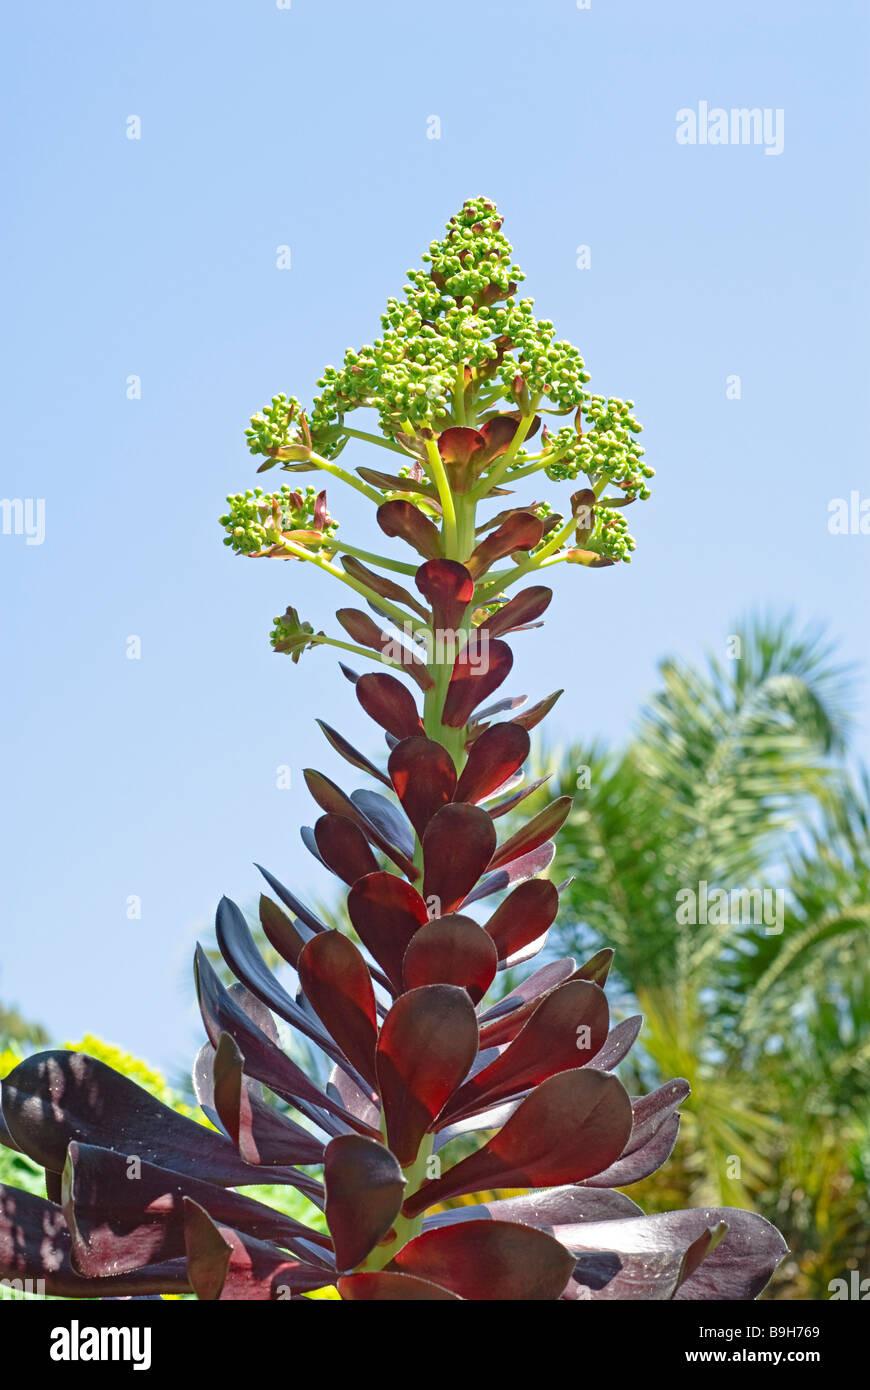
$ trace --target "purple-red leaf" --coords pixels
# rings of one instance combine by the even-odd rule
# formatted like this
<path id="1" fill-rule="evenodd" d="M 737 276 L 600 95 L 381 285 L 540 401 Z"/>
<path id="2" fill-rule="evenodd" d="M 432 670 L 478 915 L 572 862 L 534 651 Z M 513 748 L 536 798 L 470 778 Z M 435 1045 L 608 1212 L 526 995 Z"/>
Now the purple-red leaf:
<path id="1" fill-rule="evenodd" d="M 371 842 L 379 848 L 409 877 L 413 879 L 419 876 L 418 871 L 410 860 L 393 846 L 390 842 L 339 787 L 322 774 L 312 769 L 305 769 L 303 773 L 307 785 L 314 799 L 323 811 L 345 816 L 356 824 Z M 369 678 L 365 677 L 358 684 Z"/>
<path id="2" fill-rule="evenodd" d="M 511 721 L 529 731 L 535 727 L 543 720 L 553 707 L 564 691 L 560 689 L 528 709 Z"/>
<path id="3" fill-rule="evenodd" d="M 497 790 L 521 767 L 529 753 L 530 741 L 527 732 L 516 725 L 509 722 L 493 726 L 485 731 L 473 742 L 453 797 L 458 802 L 478 803 Z"/>
<path id="4" fill-rule="evenodd" d="M 511 670 L 514 655 L 506 643 L 496 639 L 487 643 L 486 647 L 468 644 L 460 651 L 455 661 L 443 709 L 442 722 L 446 726 L 460 728 L 466 724 L 476 706 L 502 684 Z"/>
<path id="5" fill-rule="evenodd" d="M 461 802 L 447 804 L 431 818 L 423 838 L 424 880 L 423 895 L 427 901 L 434 896 L 438 900 L 437 915 L 444 915 L 454 911 L 469 893 L 487 866 L 495 844 L 496 834 L 491 818 L 483 809 Z"/>
<path id="6" fill-rule="evenodd" d="M 438 983 L 455 985 L 466 989 L 475 1005 L 483 997 L 496 974 L 497 958 L 495 943 L 483 928 L 471 918 L 450 914 L 433 920 L 421 926 L 410 941 L 404 957 L 404 982 L 407 989 Z"/>
<path id="7" fill-rule="evenodd" d="M 334 1139 L 327 1146 L 324 1165 L 326 1196 L 325 1214 L 335 1249 L 336 1266 L 338 1270 L 354 1269 L 390 1231 L 401 1209 L 406 1181 L 394 1154 L 381 1143 L 356 1136 L 342 1136 Z"/>
<path id="8" fill-rule="evenodd" d="M 346 817 L 335 813 L 328 813 L 318 819 L 314 827 L 314 836 L 318 851 L 326 866 L 350 886 L 360 877 L 378 870 L 378 863 L 369 846 L 368 840 L 357 824 Z"/>
<path id="9" fill-rule="evenodd" d="M 466 991 L 449 985 L 434 984 L 411 990 L 397 999 L 383 1023 L 378 1044 L 377 1071 L 389 1146 L 402 1166 L 415 1160 L 422 1138 L 468 1072 L 478 1051 L 478 1025 L 473 1006 Z"/>
<path id="10" fill-rule="evenodd" d="M 463 905 L 467 906 L 515 884 L 519 884 L 545 871 L 551 863 L 555 855 L 555 846 L 551 840 L 538 848 L 513 860 L 508 864 L 487 876 L 467 897 Z"/>
<path id="11" fill-rule="evenodd" d="M 352 942 L 338 931 L 333 930 L 314 937 L 305 945 L 299 957 L 298 970 L 304 992 L 315 1011 L 348 1060 L 367 1081 L 373 1082 L 375 1077 L 374 1059 L 377 1036 L 377 1012 L 371 977 L 364 959 Z"/>
<path id="12" fill-rule="evenodd" d="M 338 1282 L 338 1289 L 342 1299 L 348 1301 L 459 1301 L 458 1296 L 428 1281 L 390 1271 L 360 1273 L 342 1277 Z"/>
<path id="13" fill-rule="evenodd" d="M 548 607 L 552 599 L 552 590 L 545 586 L 533 586 L 517 594 L 496 612 L 488 615 L 481 624 L 493 638 L 506 635 L 510 632 L 534 622 Z"/>
<path id="14" fill-rule="evenodd" d="M 410 501 L 395 499 L 382 504 L 377 510 L 377 522 L 388 537 L 400 537 L 427 560 L 440 558 L 443 554 L 443 547 L 439 531 L 417 506 Z"/>
<path id="15" fill-rule="evenodd" d="M 552 838 L 567 818 L 573 805 L 572 797 L 564 796 L 551 803 L 500 846 L 487 867 L 492 871 L 521 857 L 530 853 Z"/>
<path id="16" fill-rule="evenodd" d="M 620 1155 L 631 1130 L 632 1115 L 629 1097 L 617 1078 L 589 1069 L 574 1069 L 548 1078 L 535 1088 L 487 1145 L 460 1161 L 439 1178 L 429 1180 L 405 1202 L 404 1213 L 410 1218 L 442 1200 L 485 1189 L 509 1187 L 531 1188 L 580 1181 L 604 1169 Z"/>
<path id="17" fill-rule="evenodd" d="M 451 800 L 456 786 L 456 772 L 451 756 L 443 745 L 419 735 L 401 740 L 391 752 L 388 761 L 388 768 L 392 783 L 406 813 L 421 840 L 432 816 Z"/>
<path id="18" fill-rule="evenodd" d="M 398 679 L 386 673 L 369 673 L 358 678 L 355 688 L 359 702 L 372 719 L 396 738 L 401 739 L 421 734 L 423 728 L 413 696 Z"/>
<path id="19" fill-rule="evenodd" d="M 209 1064 L 212 1105 L 218 1118 L 232 1139 L 246 1163 L 267 1165 L 314 1164 L 322 1162 L 323 1145 L 312 1133 L 282 1114 L 258 1095 L 259 1086 L 244 1076 L 244 1058 L 234 1039 L 227 1033 L 221 1033 L 216 1051 L 207 1043 L 204 1048 L 212 1055 Z M 203 1075 L 206 1063 L 201 1061 L 199 1069 L 200 1084 L 207 1080 Z M 197 1095 L 202 1106 L 204 1098 L 197 1089 Z"/>
<path id="20" fill-rule="evenodd" d="M 486 929 L 495 942 L 500 960 L 504 960 L 536 940 L 548 930 L 557 915 L 559 900 L 558 889 L 549 879 L 531 879 L 519 885 L 506 897 L 486 924 Z"/>
<path id="21" fill-rule="evenodd" d="M 573 1255 L 545 1232 L 517 1223 L 478 1219 L 425 1231 L 397 1252 L 394 1262 L 400 1271 L 447 1287 L 464 1299 L 490 1301 L 554 1301 L 560 1298 L 574 1267 Z"/>
<path id="22" fill-rule="evenodd" d="M 456 1092 L 446 1108 L 444 1118 L 451 1119 L 495 1103 L 537 1085 L 547 1077 L 579 1066 L 598 1051 L 607 1034 L 609 1011 L 604 993 L 598 986 L 585 981 L 571 981 L 563 984 L 544 997 L 516 1037 L 494 1061 L 477 1073 Z"/>
<path id="23" fill-rule="evenodd" d="M 396 876 L 385 872 L 378 872 L 358 880 L 348 893 L 347 906 L 352 924 L 363 943 L 386 973 L 396 992 L 400 992 L 403 984 L 402 967 L 405 951 L 413 935 L 429 919 L 425 902 L 412 886 Z"/>
<path id="24" fill-rule="evenodd" d="M 529 551 L 539 544 L 543 533 L 543 522 L 531 512 L 516 512 L 478 544 L 465 564 L 475 580 L 488 570 L 493 563 L 516 551 Z"/>
<path id="25" fill-rule="evenodd" d="M 429 561 L 419 568 L 415 577 L 416 584 L 432 609 L 432 629 L 453 632 L 460 628 L 466 609 L 474 595 L 474 581 L 464 566 L 455 561 L 439 559 Z"/>

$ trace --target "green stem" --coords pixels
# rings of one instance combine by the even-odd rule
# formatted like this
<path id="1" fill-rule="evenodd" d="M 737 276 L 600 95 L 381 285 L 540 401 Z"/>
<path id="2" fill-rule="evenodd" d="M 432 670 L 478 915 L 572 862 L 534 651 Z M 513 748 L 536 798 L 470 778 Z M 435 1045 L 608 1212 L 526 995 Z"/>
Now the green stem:
<path id="1" fill-rule="evenodd" d="M 336 550 L 387 570 L 411 576 L 416 575 L 418 567 L 400 561 L 389 559 L 378 554 L 348 544 L 336 537 L 333 543 Z"/>
<path id="2" fill-rule="evenodd" d="M 419 618 L 409 613 L 391 601 L 379 595 L 363 582 L 348 574 L 323 558 L 308 551 L 304 547 L 282 537 L 281 543 L 284 549 L 302 560 L 308 561 L 359 593 L 381 610 L 387 613 L 400 628 L 407 622 L 414 631 L 422 629 L 426 626 Z"/>
<path id="3" fill-rule="evenodd" d="M 343 434 L 366 442 L 375 444 L 387 449 L 408 457 L 404 449 L 393 441 L 365 431 L 354 429 L 342 424 L 340 427 Z"/>
<path id="4" fill-rule="evenodd" d="M 517 455 L 534 420 L 542 396 L 538 395 L 532 400 L 529 413 L 523 416 L 508 448 L 492 470 L 480 482 L 472 495 L 478 500 L 482 497 L 493 487 L 498 485 Z"/>
<path id="5" fill-rule="evenodd" d="M 430 475 L 437 488 L 443 515 L 443 539 L 448 558 L 453 558 L 457 547 L 457 532 L 456 515 L 452 490 L 436 442 L 430 439 L 425 440 Z"/>

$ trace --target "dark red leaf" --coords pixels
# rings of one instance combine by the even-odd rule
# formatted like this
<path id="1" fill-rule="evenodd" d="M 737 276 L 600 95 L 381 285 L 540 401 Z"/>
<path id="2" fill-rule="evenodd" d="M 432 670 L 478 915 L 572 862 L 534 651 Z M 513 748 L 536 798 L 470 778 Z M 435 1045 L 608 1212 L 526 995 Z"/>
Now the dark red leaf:
<path id="1" fill-rule="evenodd" d="M 547 1077 L 579 1066 L 598 1051 L 607 1034 L 609 1011 L 604 993 L 598 986 L 584 981 L 571 981 L 563 984 L 544 997 L 515 1038 L 498 1057 L 469 1080 L 456 1092 L 446 1109 L 444 1118 L 454 1118 L 492 1104 L 537 1085 Z"/>
<path id="2" fill-rule="evenodd" d="M 525 881 L 545 871 L 549 866 L 555 855 L 555 845 L 550 841 L 536 849 L 512 861 L 507 865 L 488 875 L 465 899 L 463 907 L 511 886 Z"/>
<path id="3" fill-rule="evenodd" d="M 256 867 L 276 894 L 288 909 L 311 931 L 321 931 L 326 929 L 325 924 L 303 903 L 282 884 L 268 871 L 256 863 Z M 280 948 L 276 947 L 282 955 Z"/>
<path id="4" fill-rule="evenodd" d="M 543 533 L 543 522 L 531 512 L 517 512 L 479 543 L 464 564 L 475 580 L 487 571 L 494 562 L 516 551 L 529 551 L 539 544 Z"/>
<path id="5" fill-rule="evenodd" d="M 365 836 L 357 824 L 346 817 L 335 813 L 328 813 L 318 819 L 314 828 L 315 841 L 323 862 L 349 886 L 358 878 L 378 870 L 378 864 Z"/>
<path id="6" fill-rule="evenodd" d="M 336 616 L 347 633 L 356 642 L 401 663 L 407 674 L 425 691 L 433 687 L 434 681 L 426 668 L 426 663 L 411 643 L 400 641 L 379 627 L 364 612 L 351 608 L 343 608 L 336 611 Z"/>
<path id="7" fill-rule="evenodd" d="M 545 586 L 532 586 L 516 595 L 495 613 L 488 615 L 481 625 L 486 627 L 492 637 L 503 636 L 534 621 L 546 610 L 552 600 L 552 590 Z"/>
<path id="8" fill-rule="evenodd" d="M 483 928 L 471 918 L 450 914 L 433 920 L 421 926 L 410 941 L 404 957 L 404 981 L 407 989 L 438 983 L 450 984 L 465 988 L 475 1005 L 484 996 L 496 974 L 497 958 L 495 943 Z"/>
<path id="9" fill-rule="evenodd" d="M 478 1219 L 434 1229 L 423 1233 L 407 1244 L 396 1255 L 394 1262 L 400 1271 L 434 1282 L 450 1289 L 464 1299 L 491 1301 L 554 1301 L 559 1299 L 572 1273 L 575 1258 L 560 1243 L 542 1231 L 517 1223 Z"/>
<path id="10" fill-rule="evenodd" d="M 451 756 L 441 744 L 419 735 L 401 740 L 390 753 L 388 767 L 392 783 L 406 813 L 421 840 L 432 816 L 451 800 L 456 786 L 456 772 Z"/>
<path id="11" fill-rule="evenodd" d="M 472 600 L 474 592 L 474 581 L 464 566 L 455 561 L 440 559 L 429 561 L 419 568 L 415 577 L 416 585 L 431 607 L 433 629 L 454 631 L 460 628 L 468 605 Z"/>
<path id="12" fill-rule="evenodd" d="M 477 1053 L 478 1027 L 473 1005 L 464 989 L 435 983 L 409 991 L 396 1000 L 383 1023 L 378 1044 L 377 1071 L 385 1118 L 388 1144 L 401 1165 L 411 1164 L 416 1158 L 422 1138 L 468 1072 Z"/>
<path id="13" fill-rule="evenodd" d="M 206 1210 L 188 1201 L 187 1214 L 189 1246 L 194 1259 L 188 1271 L 197 1296 L 214 1298 L 223 1262 L 218 1237 L 231 1249 L 219 1298 L 226 1301 L 264 1301 L 287 1299 L 293 1295 L 325 1286 L 334 1281 L 334 1275 L 318 1266 L 286 1258 L 286 1253 L 273 1244 L 257 1240 L 230 1227 L 214 1223 Z M 209 1223 L 214 1231 L 207 1236 Z"/>
<path id="14" fill-rule="evenodd" d="M 426 559 L 440 558 L 443 554 L 443 547 L 440 535 L 436 527 L 411 501 L 395 499 L 382 504 L 377 510 L 377 522 L 388 537 L 400 537 Z"/>
<path id="15" fill-rule="evenodd" d="M 413 696 L 398 679 L 386 673 L 369 673 L 359 678 L 355 688 L 360 704 L 370 717 L 398 739 L 414 736 L 424 731 Z"/>
<path id="16" fill-rule="evenodd" d="M 529 1188 L 579 1181 L 604 1169 L 621 1153 L 630 1132 L 632 1117 L 630 1099 L 617 1078 L 589 1069 L 573 1069 L 548 1078 L 535 1088 L 491 1141 L 436 1179 L 428 1180 L 405 1204 L 403 1211 L 409 1218 L 448 1198 L 490 1188 L 516 1187 Z"/>
<path id="17" fill-rule="evenodd" d="M 146 1297 L 151 1295 L 188 1293 L 190 1288 L 184 1262 L 178 1260 L 141 1268 L 132 1273 L 97 1279 L 86 1279 L 76 1273 L 71 1266 L 71 1239 L 63 1213 L 58 1205 L 34 1194 L 0 1184 L 0 1280 L 44 1281 L 45 1294 L 66 1300 L 120 1297 Z"/>
<path id="18" fill-rule="evenodd" d="M 322 774 L 312 769 L 304 769 L 303 774 L 308 788 L 318 805 L 326 812 L 345 816 L 356 824 L 370 841 L 380 849 L 412 880 L 420 875 L 413 863 L 386 838 L 341 789 Z M 359 684 L 368 678 L 363 676 Z"/>
<path id="19" fill-rule="evenodd" d="M 438 437 L 437 444 L 452 490 L 461 495 L 470 491 L 485 460 L 487 439 L 477 429 L 461 426 L 447 428 Z"/>
<path id="20" fill-rule="evenodd" d="M 379 965 L 383 968 L 396 991 L 400 992 L 403 984 L 402 965 L 406 948 L 413 935 L 428 918 L 425 902 L 412 886 L 393 874 L 378 872 L 357 881 L 350 890 L 347 901 L 348 914 L 356 932 Z"/>
<path id="21" fill-rule="evenodd" d="M 203 1051 L 209 1054 L 208 1070 L 211 1078 L 203 1078 L 204 1062 L 198 1068 L 197 1096 L 202 1106 L 204 1099 L 199 1088 L 204 1083 L 210 1087 L 211 1103 L 220 1122 L 232 1139 L 246 1163 L 272 1165 L 322 1163 L 323 1145 L 315 1136 L 268 1104 L 258 1093 L 259 1087 L 244 1076 L 244 1058 L 234 1039 L 228 1033 L 221 1033 L 216 1051 L 207 1043 Z"/>
<path id="22" fill-rule="evenodd" d="M 217 1047 L 221 1032 L 228 1032 L 234 1038 L 244 1057 L 245 1072 L 291 1102 L 328 1132 L 336 1132 L 334 1117 L 341 1121 L 338 1132 L 345 1126 L 367 1134 L 369 1130 L 311 1082 L 302 1070 L 253 1023 L 221 983 L 202 948 L 198 946 L 195 961 L 195 976 L 201 1014 L 210 1040 Z M 259 1176 L 244 1181 L 266 1181 L 265 1177 Z M 168 1163 L 163 1166 L 179 1166 Z"/>
<path id="23" fill-rule="evenodd" d="M 643 1143 L 625 1153 L 599 1175 L 587 1180 L 588 1185 L 598 1187 L 627 1186 L 652 1175 L 666 1162 L 673 1150 L 679 1133 L 680 1115 L 669 1115 Z"/>
<path id="24" fill-rule="evenodd" d="M 365 583 L 368 587 L 381 596 L 402 604 L 414 611 L 425 622 L 428 618 L 428 612 L 411 593 L 404 587 L 368 568 L 354 557 L 344 555 L 340 558 L 342 566 L 348 574 Z"/>
<path id="25" fill-rule="evenodd" d="M 512 722 L 529 731 L 540 723 L 551 710 L 564 691 L 558 690 L 543 700 L 530 707 L 527 711 L 515 718 Z"/>
<path id="26" fill-rule="evenodd" d="M 383 491 L 392 492 L 404 492 L 425 496 L 435 501 L 439 498 L 437 490 L 433 484 L 424 480 L 416 480 L 412 477 L 390 474 L 364 467 L 359 467 L 356 471 L 364 480 L 379 488 Z"/>
<path id="27" fill-rule="evenodd" d="M 366 772 L 384 784 L 390 786 L 389 780 L 379 768 L 355 748 L 339 733 L 319 718 L 317 722 L 331 746 L 348 762 L 353 766 Z"/>
<path id="28" fill-rule="evenodd" d="M 643 1021 L 642 1015 L 636 1015 L 622 1021 L 611 1030 L 599 1053 L 586 1064 L 602 1071 L 610 1071 L 621 1062 L 628 1053 L 639 1035 Z"/>
<path id="29" fill-rule="evenodd" d="M 338 1280 L 339 1293 L 345 1301 L 459 1301 L 458 1296 L 428 1281 L 389 1271 L 378 1271 L 345 1276 Z"/>
<path id="30" fill-rule="evenodd" d="M 351 1064 L 370 1084 L 375 1078 L 375 1050 L 377 1038 L 377 1013 L 371 977 L 364 959 L 352 942 L 339 931 L 332 930 L 312 938 L 301 951 L 297 968 L 304 992 L 318 1016 Z"/>
<path id="31" fill-rule="evenodd" d="M 526 731 L 509 722 L 493 726 L 481 734 L 472 745 L 454 795 L 456 802 L 478 803 L 497 790 L 520 768 L 529 754 L 530 742 Z"/>
<path id="32" fill-rule="evenodd" d="M 444 915 L 454 911 L 470 891 L 487 866 L 496 838 L 494 826 L 488 814 L 482 809 L 463 802 L 447 804 L 430 820 L 423 839 L 424 877 L 423 895 L 426 900 L 437 898 L 436 915 Z"/>
<path id="33" fill-rule="evenodd" d="M 467 645 L 460 651 L 455 661 L 443 709 L 442 722 L 446 726 L 460 728 L 467 722 L 476 706 L 502 684 L 510 672 L 513 662 L 513 653 L 506 643 L 496 639 L 478 647 Z"/>
<path id="34" fill-rule="evenodd" d="M 381 1143 L 356 1136 L 342 1136 L 331 1140 L 326 1150 L 324 1169 L 326 1196 L 325 1214 L 335 1249 L 336 1266 L 338 1270 L 354 1269 L 390 1231 L 401 1209 L 406 1181 L 394 1154 Z"/>
<path id="35" fill-rule="evenodd" d="M 72 1239 L 71 1258 L 77 1271 L 89 1277 L 102 1277 L 181 1257 L 184 1253 L 184 1198 L 190 1198 L 207 1207 L 212 1217 L 260 1239 L 270 1240 L 307 1256 L 303 1242 L 329 1249 L 329 1239 L 262 1202 L 141 1160 L 139 1156 L 72 1142 L 69 1147 L 63 1178 L 63 1210 Z"/>
<path id="36" fill-rule="evenodd" d="M 519 885 L 506 897 L 486 924 L 486 929 L 495 942 L 500 960 L 506 959 L 539 938 L 552 924 L 558 911 L 559 899 L 558 890 L 551 881 L 543 879 L 531 879 Z"/>
<path id="37" fill-rule="evenodd" d="M 499 847 L 488 866 L 488 870 L 492 871 L 535 850 L 552 837 L 565 821 L 571 810 L 573 803 L 572 798 L 565 796 L 552 802 Z"/>
<path id="38" fill-rule="evenodd" d="M 371 823 L 384 835 L 387 840 L 410 859 L 414 854 L 414 839 L 407 821 L 395 805 L 380 793 L 361 789 L 351 793 L 351 800 Z"/>
<path id="39" fill-rule="evenodd" d="M 239 1186 L 266 1181 L 282 1181 L 285 1170 L 258 1170 L 243 1162 L 227 1138 L 176 1113 L 126 1077 L 101 1062 L 82 1053 L 57 1051 L 36 1053 L 21 1062 L 3 1081 L 3 1113 L 13 1138 L 23 1151 L 44 1167 L 61 1173 L 69 1143 L 75 1141 L 102 1146 L 108 1133 L 122 1134 L 131 1151 L 144 1160 L 224 1186 Z"/>

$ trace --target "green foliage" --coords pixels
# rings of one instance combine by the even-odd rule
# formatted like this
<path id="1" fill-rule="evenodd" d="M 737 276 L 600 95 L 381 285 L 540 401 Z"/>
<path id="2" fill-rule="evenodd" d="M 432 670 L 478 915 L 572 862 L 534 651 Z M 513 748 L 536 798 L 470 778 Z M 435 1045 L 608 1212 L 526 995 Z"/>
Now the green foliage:
<path id="1" fill-rule="evenodd" d="M 666 661 L 661 668 L 662 686 L 643 712 L 636 735 L 625 749 L 573 748 L 562 758 L 562 789 L 576 794 L 576 807 L 564 830 L 560 873 L 573 873 L 568 921 L 558 934 L 562 950 L 613 944 L 627 1003 L 638 1003 L 646 1019 L 641 1041 L 645 1082 L 682 1073 L 693 1087 L 677 1155 L 665 1175 L 631 1190 L 642 1204 L 669 1207 L 684 1200 L 754 1206 L 781 1227 L 795 1254 L 776 1278 L 781 1295 L 827 1298 L 827 1280 L 843 1275 L 849 1259 L 870 1263 L 867 1227 L 870 1156 L 870 980 L 867 969 L 870 922 L 870 789 L 865 775 L 851 776 L 840 766 L 850 729 L 850 678 L 818 633 L 767 619 L 751 623 L 731 635 L 735 660 L 709 659 L 705 667 Z M 703 881 L 713 890 L 781 888 L 786 911 L 780 933 L 742 911 L 723 921 L 681 921 L 679 894 Z"/>

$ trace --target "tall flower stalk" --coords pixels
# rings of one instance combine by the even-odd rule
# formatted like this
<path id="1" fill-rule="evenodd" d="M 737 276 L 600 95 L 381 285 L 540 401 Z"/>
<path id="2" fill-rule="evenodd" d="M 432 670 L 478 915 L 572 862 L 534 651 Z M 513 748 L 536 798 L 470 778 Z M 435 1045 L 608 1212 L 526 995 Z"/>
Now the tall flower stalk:
<path id="1" fill-rule="evenodd" d="M 217 944 L 237 983 L 226 989 L 200 948 L 194 973 L 207 1039 L 193 1076 L 209 1129 L 168 1111 L 128 1080 L 85 1054 L 42 1052 L 18 1065 L 3 1084 L 4 1139 L 46 1167 L 47 1199 L 0 1192 L 0 1270 L 48 1274 L 52 1290 L 86 1297 L 191 1290 L 204 1299 L 300 1298 L 328 1286 L 350 1300 L 755 1298 L 785 1251 L 769 1223 L 746 1212 L 712 1209 L 645 1216 L 621 1189 L 651 1175 L 672 1151 L 687 1083 L 678 1080 L 632 1099 L 613 1073 L 640 1031 L 638 1017 L 611 1027 L 604 985 L 614 952 L 604 949 L 580 966 L 570 958 L 542 966 L 503 998 L 493 987 L 499 972 L 534 958 L 558 912 L 559 889 L 547 874 L 571 800 L 560 796 L 500 840 L 496 825 L 540 786 L 523 780 L 530 733 L 558 699 L 489 701 L 512 669 L 508 634 L 539 626 L 553 594 L 538 578 L 561 562 L 597 569 L 628 561 L 633 548 L 623 509 L 649 491 L 632 402 L 590 395 L 583 358 L 515 293 L 522 277 L 491 201 L 468 201 L 408 280 L 404 301 L 389 300 L 380 337 L 325 371 L 311 410 L 283 395 L 252 420 L 247 439 L 263 470 L 325 473 L 369 498 L 391 547 L 384 555 L 343 540 L 321 489 L 250 490 L 229 499 L 225 542 L 241 555 L 312 563 L 367 604 L 339 608 L 335 633 L 318 632 L 291 607 L 274 622 L 273 647 L 297 662 L 308 648 L 335 646 L 361 706 L 386 735 L 385 768 L 321 722 L 328 744 L 377 785 L 348 793 L 314 768 L 304 774 L 321 816 L 302 836 L 322 865 L 345 884 L 353 936 L 330 927 L 269 872 L 259 915 L 268 942 L 296 973 L 292 995 L 267 968 L 242 912 L 225 898 L 217 909 Z M 237 1190 L 267 1183 L 295 1186 L 325 1219 L 296 1222 Z M 276 1015 L 332 1062 L 328 1086 L 310 1080 L 280 1045 Z M 351 472 L 339 461 L 350 439 L 381 447 L 391 458 Z M 523 501 L 534 477 L 576 484 L 557 511 L 546 501 Z M 377 412 L 378 430 L 348 425 L 358 408 Z M 522 1194 L 451 1206 L 458 1197 L 518 1189 Z"/>

